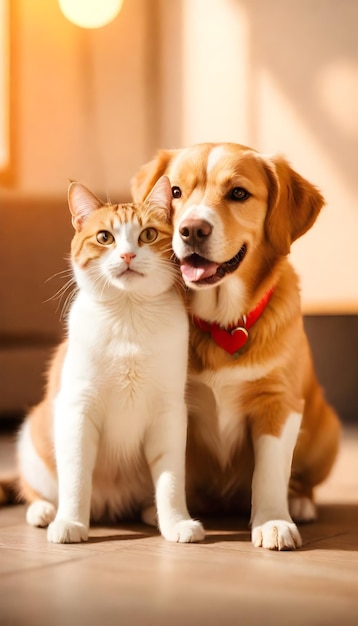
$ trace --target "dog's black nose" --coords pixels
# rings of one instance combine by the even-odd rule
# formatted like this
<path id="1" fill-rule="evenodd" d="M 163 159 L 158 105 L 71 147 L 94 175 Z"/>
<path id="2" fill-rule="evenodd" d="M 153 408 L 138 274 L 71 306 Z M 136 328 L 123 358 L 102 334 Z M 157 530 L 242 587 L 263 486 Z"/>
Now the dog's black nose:
<path id="1" fill-rule="evenodd" d="M 191 244 L 202 243 L 211 233 L 213 228 L 211 224 L 205 220 L 199 219 L 188 218 L 181 223 L 179 230 L 180 235 L 183 241 L 188 244 L 193 245 Z"/>

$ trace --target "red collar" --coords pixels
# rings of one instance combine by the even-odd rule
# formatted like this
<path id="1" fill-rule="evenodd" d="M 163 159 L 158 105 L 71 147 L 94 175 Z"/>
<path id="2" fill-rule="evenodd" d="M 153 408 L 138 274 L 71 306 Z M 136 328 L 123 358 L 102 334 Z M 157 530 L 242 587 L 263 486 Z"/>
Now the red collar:
<path id="1" fill-rule="evenodd" d="M 238 325 L 233 325 L 225 329 L 214 323 L 210 323 L 197 317 L 193 316 L 193 322 L 197 328 L 204 332 L 210 333 L 212 338 L 216 344 L 230 354 L 233 355 L 239 351 L 247 343 L 249 336 L 248 331 L 262 314 L 271 298 L 275 287 L 272 287 L 264 296 L 253 310 L 246 316 L 244 316 Z"/>

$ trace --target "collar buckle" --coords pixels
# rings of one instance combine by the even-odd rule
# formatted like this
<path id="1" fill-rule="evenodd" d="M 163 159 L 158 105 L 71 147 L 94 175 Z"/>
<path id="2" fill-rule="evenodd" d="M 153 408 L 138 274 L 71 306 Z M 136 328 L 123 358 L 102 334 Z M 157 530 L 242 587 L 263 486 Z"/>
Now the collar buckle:
<path id="1" fill-rule="evenodd" d="M 237 326 L 239 327 L 236 327 L 229 331 L 232 336 L 237 332 L 242 333 L 248 340 L 249 334 L 246 328 L 242 326 Z"/>

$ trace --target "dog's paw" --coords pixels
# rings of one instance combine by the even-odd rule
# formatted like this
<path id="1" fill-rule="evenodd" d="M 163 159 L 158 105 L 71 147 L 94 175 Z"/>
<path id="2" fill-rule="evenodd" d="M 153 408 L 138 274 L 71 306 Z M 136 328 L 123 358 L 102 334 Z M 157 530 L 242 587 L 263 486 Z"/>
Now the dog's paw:
<path id="1" fill-rule="evenodd" d="M 291 497 L 289 500 L 289 506 L 290 514 L 296 522 L 309 522 L 313 521 L 317 519 L 317 512 L 316 507 L 314 503 L 310 498 L 306 497 Z"/>
<path id="2" fill-rule="evenodd" d="M 252 531 L 252 542 L 255 547 L 261 547 L 272 550 L 294 550 L 302 545 L 302 541 L 298 529 L 294 523 L 283 520 L 274 520 L 264 523 L 263 525 L 254 527 Z"/>
<path id="3" fill-rule="evenodd" d="M 88 527 L 83 524 L 76 522 L 72 522 L 61 519 L 56 519 L 48 526 L 47 537 L 48 541 L 52 543 L 78 543 L 88 540 Z"/>
<path id="4" fill-rule="evenodd" d="M 158 523 L 156 505 L 152 505 L 142 510 L 141 514 L 141 518 L 143 523 L 151 526 L 157 527 Z"/>
<path id="5" fill-rule="evenodd" d="M 171 526 L 161 530 L 163 536 L 166 540 L 174 542 L 183 543 L 199 542 L 204 540 L 205 536 L 205 531 L 202 525 L 199 521 L 189 519 L 177 522 Z"/>
<path id="6" fill-rule="evenodd" d="M 30 504 L 26 512 L 26 517 L 27 523 L 33 526 L 38 527 L 46 527 L 55 519 L 56 511 L 54 505 L 47 501 L 43 500 L 37 500 Z"/>

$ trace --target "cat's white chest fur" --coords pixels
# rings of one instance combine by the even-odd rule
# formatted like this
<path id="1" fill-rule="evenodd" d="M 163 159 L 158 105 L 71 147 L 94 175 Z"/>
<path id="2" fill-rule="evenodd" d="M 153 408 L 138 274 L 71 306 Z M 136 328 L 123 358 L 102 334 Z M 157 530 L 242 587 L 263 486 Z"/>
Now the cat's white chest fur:
<path id="1" fill-rule="evenodd" d="M 92 418 L 113 441 L 125 430 L 125 444 L 121 438 L 121 445 L 127 446 L 131 433 L 136 437 L 158 411 L 162 389 L 167 393 L 182 387 L 186 373 L 188 323 L 184 307 L 174 290 L 156 297 L 154 301 L 148 300 L 139 305 L 130 303 L 126 294 L 119 302 L 110 307 L 91 302 L 85 295 L 80 294 L 72 309 L 70 319 L 70 338 L 68 351 L 63 370 L 63 380 L 71 381 L 71 388 L 77 384 L 90 398 L 92 388 L 96 390 L 93 406 Z"/>

